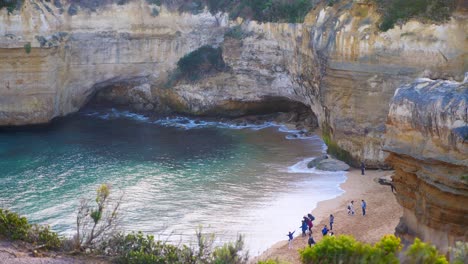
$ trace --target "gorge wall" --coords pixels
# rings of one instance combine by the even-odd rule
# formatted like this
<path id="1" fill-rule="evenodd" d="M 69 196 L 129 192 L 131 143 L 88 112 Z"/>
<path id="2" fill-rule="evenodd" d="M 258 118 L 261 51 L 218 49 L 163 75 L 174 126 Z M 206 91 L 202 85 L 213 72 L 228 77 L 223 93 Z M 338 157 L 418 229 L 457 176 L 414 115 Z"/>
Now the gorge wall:
<path id="1" fill-rule="evenodd" d="M 178 112 L 203 115 L 212 114 L 242 115 L 261 107 L 261 103 L 272 98 L 301 102 L 310 107 L 317 117 L 327 143 L 350 162 L 365 161 L 368 167 L 387 167 L 382 145 L 389 103 L 397 87 L 419 77 L 462 79 L 466 69 L 466 10 L 457 11 L 451 20 L 444 24 L 436 25 L 412 21 L 383 33 L 376 26 L 380 18 L 375 6 L 364 1 L 341 1 L 333 6 L 319 5 L 306 16 L 304 24 L 260 23 L 253 21 L 230 21 L 227 14 L 220 13 L 213 15 L 206 10 L 193 13 L 179 12 L 141 0 L 129 1 L 123 4 L 107 4 L 92 10 L 76 7 L 73 13 L 63 11 L 69 9 L 69 1 L 60 1 L 62 8 L 41 0 L 26 0 L 21 9 L 10 14 L 4 8 L 0 12 L 0 125 L 22 125 L 48 122 L 53 118 L 77 111 L 98 91 L 111 99 L 130 104 L 138 109 L 151 111 L 174 110 Z M 204 45 L 221 47 L 228 70 L 213 74 L 196 81 L 178 81 L 170 87 L 166 85 L 180 58 Z M 225 37 L 225 32 L 239 24 L 243 33 L 241 38 Z"/>
<path id="2" fill-rule="evenodd" d="M 396 94 L 391 103 L 385 138 L 385 145 L 384 150 L 390 153 L 387 161 L 392 164 L 396 171 L 393 177 L 397 200 L 404 207 L 404 214 L 395 232 L 410 241 L 416 236 L 436 244 L 442 251 L 447 251 L 449 245 L 454 245 L 456 241 L 468 241 L 468 209 L 466 205 L 468 201 L 468 74 L 463 83 L 448 81 L 420 79 L 413 83 L 403 86 L 397 90 Z"/>

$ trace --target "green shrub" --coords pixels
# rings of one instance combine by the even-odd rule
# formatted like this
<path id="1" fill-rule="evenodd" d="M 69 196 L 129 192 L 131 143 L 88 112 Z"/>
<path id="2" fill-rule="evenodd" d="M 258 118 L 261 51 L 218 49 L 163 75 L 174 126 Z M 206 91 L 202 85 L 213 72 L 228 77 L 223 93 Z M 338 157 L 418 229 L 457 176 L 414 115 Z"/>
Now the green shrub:
<path id="1" fill-rule="evenodd" d="M 248 258 L 247 254 L 243 255 L 242 255 L 238 253 L 242 251 L 244 244 L 242 236 L 239 236 L 235 243 L 227 243 L 225 244 L 221 247 L 216 248 L 213 253 L 213 259 L 212 263 L 217 264 L 222 264 L 227 263 L 238 264 L 247 263 Z"/>
<path id="2" fill-rule="evenodd" d="M 58 235 L 58 234 L 52 231 L 51 231 L 49 226 L 33 225 L 29 233 L 28 237 L 28 241 L 38 245 L 44 245 L 45 248 L 50 249 L 57 249 L 61 248 L 62 244 L 62 240 Z"/>
<path id="3" fill-rule="evenodd" d="M 173 80 L 184 79 L 192 81 L 195 81 L 199 79 L 204 76 L 214 72 L 218 72 L 226 70 L 226 65 L 222 57 L 222 52 L 221 48 L 214 48 L 210 46 L 203 46 L 198 49 L 186 55 L 180 59 L 177 63 L 178 67 L 171 77 L 169 78 Z"/>
<path id="4" fill-rule="evenodd" d="M 414 264 L 422 263 L 427 264 L 448 264 L 448 262 L 444 256 L 439 254 L 435 247 L 427 243 L 422 242 L 420 239 L 416 238 L 413 244 L 410 246 L 406 252 L 406 256 L 408 257 L 409 263 Z"/>
<path id="5" fill-rule="evenodd" d="M 382 20 L 379 27 L 382 31 L 386 31 L 394 27 L 395 23 L 403 23 L 412 18 L 420 19 L 424 21 L 437 22 L 443 22 L 449 19 L 456 7 L 456 0 L 410 0 L 412 1 L 404 0 L 373 0 L 377 3 L 379 10 L 382 14 Z"/>
<path id="6" fill-rule="evenodd" d="M 327 146 L 327 153 L 332 155 L 338 159 L 345 162 L 350 165 L 355 167 L 359 167 L 359 162 L 347 151 L 340 148 L 336 142 L 332 140 L 331 130 L 328 125 L 323 125 L 322 128 L 322 138 L 324 142 Z"/>
<path id="7" fill-rule="evenodd" d="M 47 226 L 33 225 L 29 224 L 27 219 L 18 215 L 17 213 L 11 212 L 7 210 L 0 209 L 0 234 L 4 236 L 9 239 L 16 240 L 20 240 L 38 245 L 43 246 L 48 249 L 59 249 L 62 243 L 60 237 Z"/>
<path id="8" fill-rule="evenodd" d="M 103 245 L 106 251 L 114 255 L 118 256 L 117 263 L 187 263 L 192 257 L 191 251 L 184 247 L 179 248 L 175 246 L 163 243 L 160 241 L 155 241 L 153 235 L 144 235 L 140 232 L 136 233 L 131 233 L 126 235 L 118 234 Z"/>
<path id="9" fill-rule="evenodd" d="M 21 217 L 17 214 L 13 212 L 7 211 L 9 210 L 0 209 L 0 234 L 1 234 L 10 239 L 17 240 L 27 240 L 28 234 L 31 228 L 30 225 L 25 217 Z"/>
<path id="10" fill-rule="evenodd" d="M 0 10 L 4 8 L 6 8 L 8 12 L 8 13 L 12 13 L 13 11 L 18 9 L 21 8 L 22 4 L 23 4 L 23 0 L 0 0 Z"/>
<path id="11" fill-rule="evenodd" d="M 235 26 L 230 28 L 225 32 L 224 37 L 227 38 L 231 38 L 240 40 L 243 39 L 248 36 L 248 33 L 244 32 L 244 31 L 241 26 L 242 25 L 237 25 Z"/>
<path id="12" fill-rule="evenodd" d="M 249 19 L 253 19 L 262 22 L 279 22 L 298 23 L 302 23 L 306 15 L 314 6 L 313 1 L 309 0 L 208 0 L 207 4 L 211 12 L 215 13 L 219 11 L 229 12 L 232 18 L 240 17 Z"/>
<path id="13" fill-rule="evenodd" d="M 362 263 L 383 264 L 400 263 L 398 256 L 402 248 L 400 239 L 392 235 L 383 236 L 380 241 L 373 245 L 363 243 L 356 241 L 352 236 L 344 236 L 331 237 L 327 236 L 321 241 L 312 247 L 308 247 L 300 251 L 301 261 L 306 264 L 319 263 L 342 263 L 353 264 Z M 444 256 L 439 254 L 434 246 L 422 242 L 416 238 L 414 242 L 405 253 L 407 257 L 403 263 L 414 264 L 449 264 Z M 462 248 L 455 259 L 464 259 L 466 253 Z"/>
<path id="14" fill-rule="evenodd" d="M 401 248 L 400 240 L 393 235 L 384 237 L 380 242 L 373 246 L 356 241 L 353 237 L 343 235 L 341 236 L 324 237 L 324 239 L 312 247 L 308 247 L 300 251 L 301 259 L 302 263 L 308 264 L 317 263 L 347 263 L 351 264 L 356 263 L 380 263 L 384 264 L 391 263 L 399 263 L 398 259 L 396 255 Z"/>

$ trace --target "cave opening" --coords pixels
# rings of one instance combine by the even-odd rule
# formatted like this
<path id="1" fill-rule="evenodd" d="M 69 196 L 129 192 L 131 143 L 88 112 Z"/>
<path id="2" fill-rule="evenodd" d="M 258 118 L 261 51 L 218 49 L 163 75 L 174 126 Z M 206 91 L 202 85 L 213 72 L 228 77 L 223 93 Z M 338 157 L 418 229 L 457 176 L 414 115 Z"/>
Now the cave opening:
<path id="1" fill-rule="evenodd" d="M 169 89 L 155 87 L 145 78 L 134 78 L 122 81 L 107 82 L 95 85 L 87 99 L 87 102 L 82 109 L 96 108 L 113 108 L 122 110 L 161 116 L 180 115 L 192 117 L 229 120 L 236 123 L 251 122 L 273 121 L 278 123 L 289 124 L 290 128 L 305 131 L 312 131 L 319 127 L 317 117 L 310 107 L 303 103 L 283 96 L 260 96 L 256 101 L 250 100 L 235 99 L 223 100 L 214 100 L 205 105 L 199 101 L 191 101 L 173 92 Z"/>

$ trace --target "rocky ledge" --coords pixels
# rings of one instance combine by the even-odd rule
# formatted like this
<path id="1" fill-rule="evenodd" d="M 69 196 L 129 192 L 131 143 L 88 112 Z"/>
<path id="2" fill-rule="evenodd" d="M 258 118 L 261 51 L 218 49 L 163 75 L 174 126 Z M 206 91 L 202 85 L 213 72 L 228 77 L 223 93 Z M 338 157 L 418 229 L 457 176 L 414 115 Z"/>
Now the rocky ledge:
<path id="1" fill-rule="evenodd" d="M 457 241 L 468 241 L 468 171 L 468 83 L 466 77 L 463 82 L 458 82 L 439 80 L 419 79 L 414 83 L 400 87 L 397 91 L 391 103 L 389 115 L 387 120 L 384 150 L 389 153 L 387 160 L 395 169 L 393 177 L 397 200 L 404 207 L 404 213 L 399 225 L 396 230 L 397 234 L 408 240 L 412 239 L 416 236 L 435 244 L 442 250 L 446 250 Z"/>
<path id="2" fill-rule="evenodd" d="M 327 155 L 323 155 L 323 156 L 318 157 L 308 163 L 307 166 L 309 168 L 316 168 L 323 171 L 347 171 L 350 169 L 349 165 L 342 161 L 338 160 L 332 158 Z"/>

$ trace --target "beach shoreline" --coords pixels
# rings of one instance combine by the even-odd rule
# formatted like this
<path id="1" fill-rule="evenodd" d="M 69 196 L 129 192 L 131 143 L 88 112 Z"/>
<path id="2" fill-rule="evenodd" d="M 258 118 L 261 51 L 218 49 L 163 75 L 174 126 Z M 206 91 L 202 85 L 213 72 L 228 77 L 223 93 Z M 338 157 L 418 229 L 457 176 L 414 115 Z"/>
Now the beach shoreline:
<path id="1" fill-rule="evenodd" d="M 393 234 L 396 227 L 403 212 L 389 186 L 379 184 L 377 180 L 382 177 L 389 177 L 394 171 L 368 170 L 362 176 L 360 170 L 352 168 L 347 174 L 346 172 L 347 180 L 339 186 L 346 192 L 334 198 L 319 202 L 316 207 L 312 212 L 315 218 L 314 226 L 312 230 L 314 238 L 316 242 L 320 241 L 322 237 L 321 230 L 326 224 L 329 228 L 329 215 L 333 214 L 335 218 L 333 229 L 335 235 L 345 234 L 354 236 L 359 241 L 369 243 L 376 243 L 384 234 Z M 294 235 L 296 236 L 292 244 L 292 249 L 288 249 L 288 245 L 287 240 L 281 241 L 275 244 L 257 257 L 252 259 L 250 263 L 255 263 L 260 260 L 272 259 L 276 259 L 293 264 L 297 264 L 301 263 L 298 251 L 306 246 L 308 237 L 302 237 L 300 233 Z M 352 200 L 354 200 L 355 215 L 351 216 L 347 214 L 347 204 Z M 366 216 L 362 216 L 361 205 L 362 198 L 366 201 L 367 205 Z M 298 216 L 298 226 L 299 224 L 302 216 Z"/>

